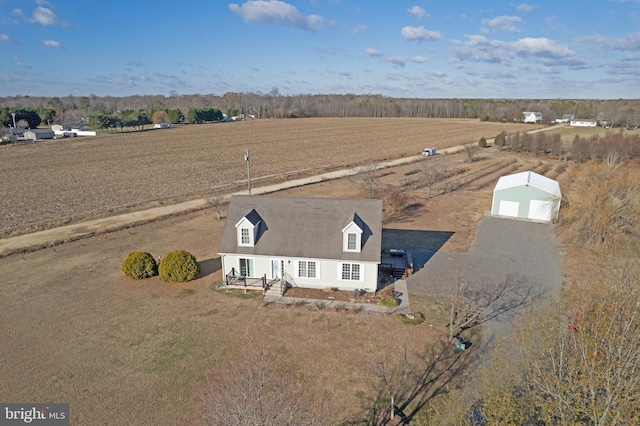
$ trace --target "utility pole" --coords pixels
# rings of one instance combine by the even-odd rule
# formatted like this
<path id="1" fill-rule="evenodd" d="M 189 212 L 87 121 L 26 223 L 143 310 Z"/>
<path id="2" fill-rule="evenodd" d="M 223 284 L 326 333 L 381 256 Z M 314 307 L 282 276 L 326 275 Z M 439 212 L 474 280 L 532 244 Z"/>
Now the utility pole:
<path id="1" fill-rule="evenodd" d="M 247 176 L 248 190 L 248 194 L 251 195 L 251 188 L 250 171 L 250 167 L 249 152 L 247 148 L 245 151 L 244 160 L 246 161 L 247 167 Z"/>

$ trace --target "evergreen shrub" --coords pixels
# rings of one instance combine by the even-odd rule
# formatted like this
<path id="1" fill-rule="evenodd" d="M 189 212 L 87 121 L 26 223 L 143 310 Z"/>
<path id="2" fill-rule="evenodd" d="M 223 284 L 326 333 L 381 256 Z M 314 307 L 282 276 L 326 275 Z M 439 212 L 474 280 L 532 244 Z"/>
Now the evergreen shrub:
<path id="1" fill-rule="evenodd" d="M 143 251 L 133 251 L 127 256 L 122 265 L 122 270 L 125 276 L 136 280 L 143 279 L 157 275 L 158 271 L 157 263 L 150 253 Z"/>
<path id="2" fill-rule="evenodd" d="M 161 259 L 158 269 L 160 277 L 163 281 L 170 282 L 186 282 L 194 279 L 200 274 L 201 270 L 199 263 L 192 254 L 184 250 L 174 250 Z"/>

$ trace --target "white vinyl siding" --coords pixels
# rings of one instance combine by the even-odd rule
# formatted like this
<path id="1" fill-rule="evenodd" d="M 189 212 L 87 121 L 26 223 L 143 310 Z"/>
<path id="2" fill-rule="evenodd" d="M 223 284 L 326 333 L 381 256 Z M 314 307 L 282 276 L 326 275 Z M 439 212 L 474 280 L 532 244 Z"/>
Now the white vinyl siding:
<path id="1" fill-rule="evenodd" d="M 317 267 L 317 263 L 314 261 L 306 261 L 300 260 L 302 261 L 298 261 L 298 277 L 305 278 L 318 278 Z"/>

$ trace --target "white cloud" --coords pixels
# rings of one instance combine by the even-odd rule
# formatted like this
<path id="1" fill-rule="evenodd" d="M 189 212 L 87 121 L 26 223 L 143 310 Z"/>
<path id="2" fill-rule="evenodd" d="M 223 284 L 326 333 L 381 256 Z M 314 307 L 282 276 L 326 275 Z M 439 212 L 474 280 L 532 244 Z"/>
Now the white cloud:
<path id="1" fill-rule="evenodd" d="M 428 61 L 430 59 L 428 57 L 420 55 L 408 57 L 385 55 L 381 52 L 376 49 L 370 48 L 366 48 L 366 54 L 373 58 L 379 58 L 385 62 L 391 63 L 398 67 L 404 67 L 406 63 L 423 63 Z"/>
<path id="2" fill-rule="evenodd" d="M 427 57 L 420 55 L 417 56 L 409 57 L 385 56 L 383 59 L 385 61 L 393 64 L 399 67 L 404 67 L 406 63 L 423 63 L 428 61 Z"/>
<path id="3" fill-rule="evenodd" d="M 459 42 L 454 42 L 454 53 L 458 59 L 494 63 L 509 62 L 513 55 L 512 49 L 510 49 L 508 43 L 497 40 L 490 40 L 483 36 L 479 35 L 466 36 L 467 40 L 465 43 Z"/>
<path id="4" fill-rule="evenodd" d="M 523 23 L 525 22 L 521 18 L 516 16 L 498 16 L 492 19 L 483 19 L 482 24 L 489 28 L 482 30 L 485 32 L 505 31 L 513 33 L 522 31 L 514 24 Z"/>
<path id="5" fill-rule="evenodd" d="M 382 53 L 376 49 L 372 48 L 367 48 L 366 50 L 366 54 L 372 57 L 378 57 L 382 56 Z"/>
<path id="6" fill-rule="evenodd" d="M 51 25 L 56 23 L 56 16 L 54 12 L 50 9 L 40 6 L 34 10 L 31 21 L 43 25 Z"/>
<path id="7" fill-rule="evenodd" d="M 64 50 L 64 48 L 58 41 L 50 40 L 45 40 L 44 43 L 45 46 L 59 49 Z"/>
<path id="8" fill-rule="evenodd" d="M 355 26 L 352 31 L 355 34 L 359 34 L 363 33 L 367 31 L 367 27 L 365 25 L 361 25 L 361 24 Z"/>
<path id="9" fill-rule="evenodd" d="M 28 65 L 23 62 L 22 58 L 18 57 L 19 56 L 15 56 L 12 58 L 15 64 L 19 67 L 27 69 L 31 69 L 31 66 Z"/>
<path id="10" fill-rule="evenodd" d="M 568 57 L 575 54 L 566 46 L 545 38 L 534 38 L 526 37 L 513 42 L 513 45 L 518 53 L 527 56 L 540 56 L 558 58 Z"/>
<path id="11" fill-rule="evenodd" d="M 579 38 L 577 41 L 578 43 L 591 45 L 607 49 L 630 51 L 640 51 L 640 32 L 636 33 L 627 33 L 624 37 L 614 38 L 608 38 L 600 35 L 596 35 Z"/>
<path id="12" fill-rule="evenodd" d="M 278 25 L 312 31 L 316 31 L 322 23 L 323 18 L 318 15 L 309 15 L 305 16 L 300 13 L 295 6 L 279 0 L 250 0 L 241 5 L 235 4 L 229 4 L 229 9 L 233 12 L 241 16 L 245 22 L 255 23 L 267 25 Z"/>
<path id="13" fill-rule="evenodd" d="M 407 10 L 409 13 L 419 19 L 429 18 L 430 16 L 426 11 L 425 9 L 419 6 L 413 6 Z"/>
<path id="14" fill-rule="evenodd" d="M 520 12 L 528 13 L 532 11 L 534 7 L 527 3 L 523 3 L 519 5 L 518 4 L 517 10 Z"/>
<path id="15" fill-rule="evenodd" d="M 435 30 L 426 30 L 423 26 L 417 27 L 413 27 L 407 26 L 402 28 L 401 33 L 403 37 L 407 40 L 433 41 L 442 39 L 443 37 L 439 31 Z"/>
<path id="16" fill-rule="evenodd" d="M 0 34 L 0 41 L 10 41 L 10 37 L 8 35 L 4 34 Z"/>
<path id="17" fill-rule="evenodd" d="M 546 38 L 522 38 L 513 42 L 506 42 L 498 40 L 490 40 L 480 35 L 467 36 L 467 42 L 454 42 L 453 52 L 459 60 L 465 60 L 494 63 L 510 63 L 516 57 L 534 60 L 544 65 L 553 66 L 562 65 L 574 67 L 585 67 L 584 61 L 578 58 L 577 54 L 567 46 Z"/>
<path id="18" fill-rule="evenodd" d="M 17 9 L 13 9 L 11 13 L 12 13 L 13 16 L 16 16 L 21 18 L 25 18 L 25 13 L 21 10 L 23 9 L 15 8 Z"/>

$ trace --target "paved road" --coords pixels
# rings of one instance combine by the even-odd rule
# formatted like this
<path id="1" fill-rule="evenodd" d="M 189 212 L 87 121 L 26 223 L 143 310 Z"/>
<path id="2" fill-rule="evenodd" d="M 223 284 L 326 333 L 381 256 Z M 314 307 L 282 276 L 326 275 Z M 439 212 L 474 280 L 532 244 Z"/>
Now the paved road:
<path id="1" fill-rule="evenodd" d="M 532 290 L 544 301 L 559 293 L 563 280 L 561 269 L 561 258 L 558 242 L 552 225 L 504 218 L 486 216 L 478 222 L 477 235 L 468 253 L 458 254 L 436 252 L 426 263 L 422 269 L 407 279 L 409 294 L 445 295 L 455 293 L 457 279 L 469 274 L 476 277 L 483 277 L 489 280 L 502 280 L 508 274 L 514 274 L 525 279 Z M 509 316 L 500 320 L 491 321 L 488 325 L 486 336 L 488 341 L 505 335 L 509 328 Z"/>

